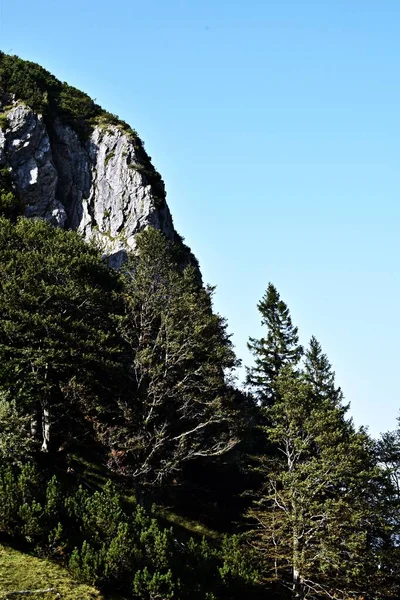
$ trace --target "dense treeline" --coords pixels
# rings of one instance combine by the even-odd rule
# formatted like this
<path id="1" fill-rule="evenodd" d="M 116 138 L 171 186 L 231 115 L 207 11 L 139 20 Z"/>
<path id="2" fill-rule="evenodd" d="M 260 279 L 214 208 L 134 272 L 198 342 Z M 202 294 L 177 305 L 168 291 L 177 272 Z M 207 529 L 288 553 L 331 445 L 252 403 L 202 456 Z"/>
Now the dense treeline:
<path id="1" fill-rule="evenodd" d="M 271 283 L 259 305 L 265 337 L 248 342 L 256 360 L 247 373 L 248 394 L 235 389 L 232 373 L 237 363 L 223 319 L 212 311 L 212 290 L 202 285 L 193 267 L 182 268 L 178 250 L 160 232 L 150 229 L 139 235 L 137 252 L 119 273 L 108 268 L 96 247 L 85 244 L 78 234 L 53 228 L 44 222 L 19 219 L 15 224 L 2 217 L 0 231 L 0 535 L 64 563 L 83 581 L 119 590 L 139 598 L 338 598 L 397 598 L 399 593 L 399 430 L 385 435 L 377 443 L 351 423 L 330 364 L 315 337 L 304 351 L 289 311 Z M 202 523 L 205 536 L 189 534 L 185 526 L 187 516 Z M 171 513 L 180 526 L 167 524 Z"/>
<path id="2" fill-rule="evenodd" d="M 178 496 L 193 462 L 200 468 L 235 450 L 242 425 L 237 397 L 227 374 L 237 364 L 223 319 L 211 311 L 212 290 L 202 287 L 195 267 L 181 268 L 180 252 L 157 231 L 150 229 L 138 237 L 138 252 L 119 274 L 107 267 L 98 249 L 85 243 L 78 234 L 53 228 L 45 222 L 20 219 L 14 224 L 5 218 L 0 219 L 0 453 L 0 532 L 68 565 L 74 574 L 86 582 L 116 588 L 143 598 L 238 598 L 244 593 L 256 596 L 259 585 L 255 559 L 235 535 L 217 535 L 210 541 L 174 531 L 152 515 L 151 501 Z M 142 500 L 140 505 L 133 498 L 134 494 Z"/>
<path id="3" fill-rule="evenodd" d="M 18 540 L 24 540 L 40 554 L 65 563 L 77 578 L 87 583 L 132 594 L 136 598 L 241 598 L 243 593 L 257 598 L 257 575 L 252 557 L 243 553 L 237 536 L 222 536 L 218 543 L 210 544 L 204 539 L 178 539 L 171 528 L 160 525 L 151 510 L 146 510 L 134 500 L 123 507 L 118 489 L 109 481 L 99 491 L 92 491 L 80 486 L 73 486 L 70 481 L 60 482 L 54 475 L 46 480 L 31 461 L 21 468 L 10 466 L 2 468 L 0 478 L 0 531 Z"/>

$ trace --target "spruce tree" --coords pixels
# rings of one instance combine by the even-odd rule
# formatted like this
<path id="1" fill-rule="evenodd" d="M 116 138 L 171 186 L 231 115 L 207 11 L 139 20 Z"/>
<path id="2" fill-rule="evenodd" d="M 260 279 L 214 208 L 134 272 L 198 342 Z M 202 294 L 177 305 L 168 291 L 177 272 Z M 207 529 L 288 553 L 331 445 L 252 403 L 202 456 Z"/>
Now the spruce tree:
<path id="1" fill-rule="evenodd" d="M 266 329 L 266 336 L 259 339 L 250 338 L 248 347 L 254 357 L 255 365 L 247 370 L 246 384 L 253 390 L 258 401 L 264 406 L 272 406 L 277 397 L 275 382 L 282 368 L 286 365 L 296 366 L 303 355 L 303 349 L 299 342 L 297 327 L 293 326 L 289 310 L 287 306 L 280 298 L 279 294 L 273 284 L 269 283 L 266 293 L 258 304 L 258 309 L 261 314 L 261 323 Z"/>
<path id="2" fill-rule="evenodd" d="M 315 395 L 324 400 L 330 399 L 334 405 L 339 405 L 343 399 L 343 395 L 341 389 L 335 385 L 335 374 L 332 370 L 331 365 L 326 354 L 323 353 L 321 346 L 316 338 L 312 335 L 309 346 L 305 353 L 304 370 L 306 379 L 311 385 Z"/>
<path id="3" fill-rule="evenodd" d="M 262 552 L 267 577 L 292 590 L 292 598 L 327 598 L 342 599 L 365 594 L 371 590 L 371 581 L 376 563 L 369 539 L 370 533 L 376 518 L 375 509 L 370 500 L 373 489 L 372 482 L 376 481 L 378 476 L 372 451 L 372 444 L 364 431 L 355 431 L 352 423 L 344 418 L 343 407 L 333 405 L 330 399 L 316 398 L 312 387 L 305 377 L 286 366 L 281 372 L 276 383 L 277 399 L 273 407 L 268 410 L 267 435 L 279 450 L 276 454 L 264 459 L 265 482 L 262 495 L 250 513 L 259 527 L 254 534 L 253 544 Z"/>
<path id="4" fill-rule="evenodd" d="M 394 597 L 400 597 L 400 547 L 399 543 L 400 537 L 400 417 L 396 430 L 382 434 L 376 445 L 377 456 L 384 475 L 381 486 L 377 491 L 376 498 L 377 510 L 384 514 L 384 527 L 376 531 L 375 540 L 379 554 L 379 569 L 378 573 L 382 588 L 389 589 Z"/>

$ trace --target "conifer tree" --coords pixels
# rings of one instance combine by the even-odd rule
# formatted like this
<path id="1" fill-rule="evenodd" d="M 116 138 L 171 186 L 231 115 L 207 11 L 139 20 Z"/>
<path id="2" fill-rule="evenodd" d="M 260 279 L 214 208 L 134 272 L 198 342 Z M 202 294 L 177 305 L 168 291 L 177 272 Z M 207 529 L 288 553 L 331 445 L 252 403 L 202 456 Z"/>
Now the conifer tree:
<path id="1" fill-rule="evenodd" d="M 262 495 L 250 514 L 259 526 L 255 534 L 254 543 L 263 554 L 268 577 L 291 589 L 293 598 L 324 598 L 344 599 L 369 591 L 375 563 L 368 536 L 374 517 L 374 509 L 370 501 L 371 483 L 377 476 L 370 440 L 364 431 L 355 431 L 351 422 L 344 418 L 343 407 L 332 404 L 331 399 L 316 398 L 313 388 L 304 376 L 287 366 L 282 369 L 276 384 L 278 393 L 274 406 L 267 410 L 269 423 L 267 434 L 278 450 L 275 455 L 264 459 L 265 482 Z"/>
<path id="2" fill-rule="evenodd" d="M 288 307 L 281 299 L 274 285 L 269 283 L 266 293 L 258 304 L 258 309 L 261 314 L 261 324 L 266 327 L 266 336 L 260 339 L 250 338 L 248 347 L 254 357 L 255 365 L 248 369 L 246 382 L 254 392 L 259 402 L 264 406 L 272 406 L 276 398 L 276 391 L 275 382 L 282 368 L 286 365 L 296 366 L 303 354 L 303 349 L 299 342 L 297 327 L 293 326 Z"/>
<path id="3" fill-rule="evenodd" d="M 10 465 L 14 464 L 19 465 L 23 464 L 34 448 L 34 440 L 30 437 L 29 432 L 30 421 L 29 416 L 18 411 L 15 401 L 10 400 L 4 392 L 0 392 L 0 463 Z"/>
<path id="4" fill-rule="evenodd" d="M 396 430 L 384 433 L 378 441 L 377 444 L 377 448 L 379 459 L 385 470 L 392 484 L 393 492 L 397 497 L 399 504 L 400 502 L 400 418 L 397 418 L 398 426 Z"/>
<path id="5" fill-rule="evenodd" d="M 55 436 L 62 443 L 67 435 L 73 437 L 79 433 L 88 436 L 88 422 L 100 424 L 115 402 L 123 370 L 120 363 L 123 344 L 116 334 L 113 313 L 118 310 L 119 302 L 116 294 L 119 289 L 119 275 L 110 270 L 101 258 L 100 250 L 88 245 L 77 233 L 56 228 L 45 222 L 20 219 L 15 225 L 4 218 L 0 218 L 0 389 L 6 390 L 17 403 L 19 410 L 31 415 L 31 425 L 33 436 L 41 442 L 43 451 L 50 450 Z"/>
<path id="6" fill-rule="evenodd" d="M 379 573 L 382 583 L 382 587 L 389 588 L 395 597 L 400 597 L 400 547 L 399 543 L 400 537 L 400 417 L 397 429 L 383 434 L 376 444 L 377 457 L 381 466 L 384 477 L 381 485 L 376 494 L 376 501 L 377 509 L 384 513 L 385 526 L 376 532 L 376 541 L 379 551 L 380 566 Z"/>
<path id="7" fill-rule="evenodd" d="M 321 346 L 316 338 L 312 335 L 309 346 L 305 353 L 304 370 L 306 379 L 311 385 L 315 395 L 322 399 L 330 399 L 334 405 L 339 405 L 343 399 L 343 395 L 341 389 L 335 385 L 335 374 L 332 370 L 331 365 L 326 354 L 323 353 Z"/>

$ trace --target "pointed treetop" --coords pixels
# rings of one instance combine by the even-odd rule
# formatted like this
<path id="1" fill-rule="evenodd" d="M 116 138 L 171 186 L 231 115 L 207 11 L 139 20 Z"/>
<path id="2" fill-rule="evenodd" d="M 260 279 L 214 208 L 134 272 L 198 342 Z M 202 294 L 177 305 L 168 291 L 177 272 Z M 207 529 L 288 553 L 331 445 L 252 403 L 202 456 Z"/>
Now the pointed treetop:
<path id="1" fill-rule="evenodd" d="M 310 340 L 309 346 L 305 353 L 305 358 L 304 369 L 306 378 L 312 386 L 315 394 L 321 399 L 326 400 L 331 399 L 333 404 L 337 406 L 343 401 L 343 394 L 340 387 L 336 387 L 335 382 L 335 374 L 328 359 L 327 355 L 323 353 L 321 345 L 313 335 Z"/>
<path id="2" fill-rule="evenodd" d="M 262 299 L 258 304 L 258 308 L 261 314 L 261 324 L 267 328 L 267 336 L 260 339 L 250 338 L 248 346 L 255 358 L 255 365 L 247 371 L 247 383 L 253 390 L 260 402 L 264 405 L 272 405 L 276 398 L 275 381 L 283 366 L 288 365 L 295 367 L 303 355 L 303 347 L 299 344 L 298 329 L 293 326 L 289 310 L 286 304 L 281 300 L 278 292 L 273 284 L 269 283 L 267 290 Z"/>

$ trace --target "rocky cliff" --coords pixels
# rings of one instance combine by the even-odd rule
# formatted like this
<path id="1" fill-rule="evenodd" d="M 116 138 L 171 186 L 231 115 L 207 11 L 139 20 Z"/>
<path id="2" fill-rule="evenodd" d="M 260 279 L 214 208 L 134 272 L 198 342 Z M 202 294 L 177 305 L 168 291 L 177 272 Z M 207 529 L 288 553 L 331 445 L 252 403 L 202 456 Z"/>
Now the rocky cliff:
<path id="1" fill-rule="evenodd" d="M 80 231 L 87 240 L 95 239 L 101 244 L 112 265 L 118 267 L 127 251 L 135 248 L 135 234 L 150 225 L 161 230 L 171 239 L 180 240 L 174 229 L 170 212 L 166 203 L 163 182 L 151 163 L 137 134 L 125 124 L 99 107 L 83 93 L 60 82 L 38 65 L 0 54 L 0 71 L 0 170 L 8 175 L 13 191 L 20 201 L 26 216 L 45 218 L 55 225 Z M 68 110 L 59 109 L 67 91 L 69 101 Z M 78 115 L 70 107 L 72 102 L 82 110 Z M 81 108 L 81 97 L 85 100 L 85 114 Z M 17 82 L 28 80 L 28 89 Z M 39 89 L 40 103 L 35 89 Z"/>

